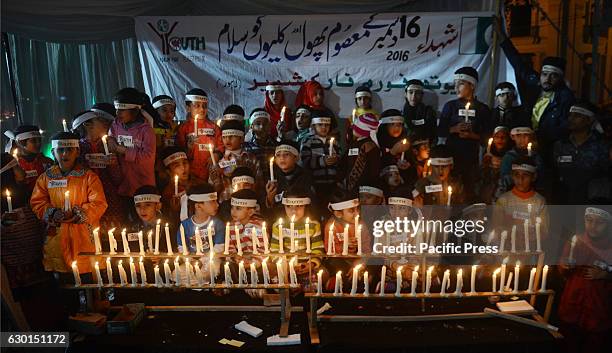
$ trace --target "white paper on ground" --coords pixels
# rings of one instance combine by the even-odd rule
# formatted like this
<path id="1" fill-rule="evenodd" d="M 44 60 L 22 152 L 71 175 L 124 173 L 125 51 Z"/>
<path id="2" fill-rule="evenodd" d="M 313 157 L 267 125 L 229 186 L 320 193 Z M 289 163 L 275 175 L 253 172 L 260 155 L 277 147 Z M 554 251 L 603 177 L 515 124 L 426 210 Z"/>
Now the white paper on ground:
<path id="1" fill-rule="evenodd" d="M 281 337 L 278 335 L 271 336 L 267 338 L 267 345 L 270 346 L 292 345 L 300 344 L 301 342 L 300 334 L 291 334 L 293 335 L 289 335 L 286 337 Z"/>

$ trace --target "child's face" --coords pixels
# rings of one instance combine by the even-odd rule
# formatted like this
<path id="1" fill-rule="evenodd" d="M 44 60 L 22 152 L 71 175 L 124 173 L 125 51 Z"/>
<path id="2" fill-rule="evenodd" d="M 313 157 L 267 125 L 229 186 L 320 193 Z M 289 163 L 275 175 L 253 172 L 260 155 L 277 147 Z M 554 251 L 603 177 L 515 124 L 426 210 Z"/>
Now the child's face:
<path id="1" fill-rule="evenodd" d="M 316 134 L 321 137 L 327 137 L 329 133 L 330 129 L 330 124 L 313 124 L 314 129 Z"/>
<path id="2" fill-rule="evenodd" d="M 588 235 L 592 238 L 599 238 L 606 235 L 608 230 L 609 224 L 608 222 L 600 217 L 592 215 L 585 215 L 585 230 Z"/>
<path id="3" fill-rule="evenodd" d="M 413 149 L 415 156 L 418 160 L 425 160 L 429 158 L 430 149 L 429 144 L 425 143 L 423 144 L 419 144 L 416 149 Z"/>
<path id="4" fill-rule="evenodd" d="M 359 199 L 360 205 L 381 205 L 383 201 L 382 197 L 365 192 L 361 192 L 360 194 L 359 192 Z"/>
<path id="5" fill-rule="evenodd" d="M 406 91 L 406 98 L 410 106 L 415 106 L 421 103 L 422 102 L 424 93 L 420 90 L 418 90 L 410 89 Z"/>
<path id="6" fill-rule="evenodd" d="M 74 147 L 62 147 L 53 150 L 53 154 L 59 165 L 62 170 L 65 171 L 72 170 L 75 166 L 77 157 L 79 156 L 79 149 Z"/>
<path id="7" fill-rule="evenodd" d="M 346 222 L 354 222 L 357 215 L 359 215 L 359 208 L 358 206 L 356 207 L 349 208 L 339 211 L 334 211 L 334 215 L 338 218 L 339 218 Z"/>
<path id="8" fill-rule="evenodd" d="M 397 171 L 390 171 L 392 172 L 388 172 L 385 176 L 385 180 L 387 184 L 388 185 L 392 187 L 396 187 L 402 184 L 402 179 L 400 173 Z"/>
<path id="9" fill-rule="evenodd" d="M 403 129 L 403 124 L 401 123 L 393 123 L 391 124 L 386 124 L 387 132 L 392 138 L 396 138 L 401 136 Z"/>
<path id="10" fill-rule="evenodd" d="M 107 134 L 110 124 L 104 120 L 95 118 L 88 121 L 83 124 L 88 135 L 91 136 L 102 136 Z"/>
<path id="11" fill-rule="evenodd" d="M 278 105 L 282 103 L 284 96 L 284 92 L 281 90 L 274 90 L 276 91 L 272 91 L 268 92 L 269 97 L 273 105 Z"/>
<path id="12" fill-rule="evenodd" d="M 251 207 L 233 206 L 231 208 L 231 216 L 233 221 L 236 222 L 244 223 L 249 220 L 250 217 L 254 214 L 255 210 L 255 209 Z"/>
<path id="13" fill-rule="evenodd" d="M 244 137 L 240 136 L 223 136 L 222 139 L 225 149 L 234 150 L 239 150 L 244 140 Z"/>
<path id="14" fill-rule="evenodd" d="M 453 166 L 447 165 L 443 166 L 439 166 L 435 165 L 437 166 L 432 166 L 432 175 L 436 177 L 441 181 L 447 181 L 449 177 L 452 167 Z"/>
<path id="15" fill-rule="evenodd" d="M 189 177 L 190 170 L 190 166 L 188 160 L 184 159 L 180 159 L 180 160 L 174 162 L 169 165 L 169 167 L 170 175 L 175 176 L 173 175 L 178 175 L 179 177 L 179 181 L 184 182 L 188 181 Z"/>
<path id="16" fill-rule="evenodd" d="M 505 132 L 497 132 L 493 137 L 493 143 L 498 151 L 503 150 L 508 143 L 509 137 L 507 133 Z"/>
<path id="17" fill-rule="evenodd" d="M 371 98 L 366 96 L 364 96 L 356 98 L 357 107 L 360 108 L 365 109 L 369 109 L 371 106 Z"/>
<path id="18" fill-rule="evenodd" d="M 591 118 L 582 114 L 577 113 L 573 112 L 574 113 L 569 113 L 568 120 L 568 129 L 571 131 L 582 131 L 590 128 L 592 122 Z"/>
<path id="19" fill-rule="evenodd" d="M 195 203 L 194 206 L 194 210 L 196 215 L 206 217 L 211 217 L 216 215 L 218 211 L 219 206 L 218 201 L 214 200 L 212 201 L 208 201 Z"/>
<path id="20" fill-rule="evenodd" d="M 121 123 L 126 124 L 136 119 L 138 115 L 139 111 L 140 110 L 134 109 L 120 109 L 116 111 L 117 113 L 117 117 L 116 117 Z"/>
<path id="21" fill-rule="evenodd" d="M 497 102 L 499 106 L 504 108 L 511 107 L 514 100 L 514 95 L 511 93 L 504 93 L 497 96 L 496 97 Z"/>
<path id="22" fill-rule="evenodd" d="M 186 105 L 186 109 L 190 114 L 192 118 L 199 114 L 198 119 L 203 119 L 206 117 L 207 111 L 207 102 L 203 102 L 197 101 L 199 102 L 189 102 L 191 103 Z"/>
<path id="23" fill-rule="evenodd" d="M 27 139 L 26 139 L 23 144 L 24 148 L 24 151 L 29 154 L 36 154 L 40 153 L 41 148 L 42 144 L 42 139 L 39 137 L 35 137 Z"/>
<path id="24" fill-rule="evenodd" d="M 409 206 L 399 205 L 389 205 L 389 212 L 392 219 L 398 218 L 402 218 L 406 217 L 410 215 L 410 208 Z"/>
<path id="25" fill-rule="evenodd" d="M 176 106 L 171 104 L 165 104 L 156 109 L 160 117 L 163 121 L 169 122 L 173 121 L 174 118 L 176 113 Z"/>
<path id="26" fill-rule="evenodd" d="M 290 220 L 292 216 L 295 216 L 295 221 L 298 221 L 304 218 L 305 214 L 306 206 L 302 205 L 284 205 L 285 213 Z"/>
<path id="27" fill-rule="evenodd" d="M 280 151 L 275 154 L 275 158 L 274 159 L 275 163 L 283 172 L 287 172 L 292 170 L 294 169 L 297 162 L 297 157 L 294 155 L 288 152 L 284 151 Z"/>
<path id="28" fill-rule="evenodd" d="M 319 88 L 315 90 L 315 91 L 312 98 L 313 100 L 314 105 L 318 106 L 323 105 L 324 95 L 323 90 L 320 88 Z"/>
<path id="29" fill-rule="evenodd" d="M 512 139 L 513 139 L 515 143 L 517 148 L 522 149 L 527 149 L 527 146 L 530 141 L 531 143 L 531 138 L 532 134 L 514 134 L 516 135 L 512 135 Z"/>
<path id="30" fill-rule="evenodd" d="M 467 99 L 471 98 L 473 94 L 474 90 L 474 86 L 470 83 L 466 81 L 460 80 L 455 80 L 455 88 L 456 94 L 458 98 Z"/>
<path id="31" fill-rule="evenodd" d="M 295 121 L 298 128 L 299 129 L 305 129 L 310 127 L 310 125 L 311 119 L 309 114 L 304 112 L 297 112 L 295 117 Z"/>
<path id="32" fill-rule="evenodd" d="M 140 219 L 144 222 L 149 223 L 153 223 L 157 217 L 158 213 L 161 209 L 161 203 L 157 202 L 143 202 L 135 204 L 135 208 L 138 215 Z"/>
<path id="33" fill-rule="evenodd" d="M 523 192 L 529 192 L 532 188 L 532 184 L 535 179 L 535 175 L 533 173 L 522 170 L 512 170 L 512 177 L 514 185 L 518 191 Z"/>
<path id="34" fill-rule="evenodd" d="M 256 118 L 251 125 L 251 129 L 256 137 L 257 139 L 264 140 L 269 136 L 270 127 L 270 122 L 268 119 L 264 118 Z"/>

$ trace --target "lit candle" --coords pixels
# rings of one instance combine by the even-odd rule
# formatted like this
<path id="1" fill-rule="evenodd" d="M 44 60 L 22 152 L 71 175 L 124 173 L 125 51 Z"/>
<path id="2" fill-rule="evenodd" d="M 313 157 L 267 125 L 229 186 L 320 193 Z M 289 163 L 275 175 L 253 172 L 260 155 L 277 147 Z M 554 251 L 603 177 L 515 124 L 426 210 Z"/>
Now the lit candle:
<path id="1" fill-rule="evenodd" d="M 224 255 L 228 255 L 229 253 L 230 237 L 231 239 L 230 228 L 230 223 L 228 222 L 226 223 L 225 234 L 224 251 Z"/>
<path id="2" fill-rule="evenodd" d="M 72 264 L 72 269 L 75 283 L 75 287 L 77 287 L 81 286 L 81 280 L 79 270 L 77 265 L 77 261 L 73 261 Z"/>
<path id="3" fill-rule="evenodd" d="M 505 244 L 507 237 L 508 234 L 506 230 L 505 230 L 501 232 L 501 236 L 499 249 L 499 253 L 503 253 L 505 249 Z"/>
<path id="4" fill-rule="evenodd" d="M 6 193 L 8 209 L 8 213 L 13 212 L 12 199 L 10 191 L 7 189 L 6 188 Z"/>
<path id="5" fill-rule="evenodd" d="M 362 243 L 361 239 L 362 225 L 359 225 L 357 228 L 356 238 L 357 242 L 357 247 L 358 247 L 357 251 L 357 255 L 361 256 L 362 254 Z"/>
<path id="6" fill-rule="evenodd" d="M 352 112 L 351 118 L 352 118 L 351 122 L 353 123 L 355 122 L 357 117 L 356 116 L 356 109 L 353 109 Z"/>
<path id="7" fill-rule="evenodd" d="M 343 246 L 342 255 L 344 256 L 348 255 L 349 239 L 349 235 L 348 230 L 349 232 L 349 224 L 346 224 L 344 228 L 343 237 Z"/>
<path id="8" fill-rule="evenodd" d="M 64 194 L 64 211 L 67 212 L 71 209 L 70 195 L 70 191 L 66 190 Z"/>
<path id="9" fill-rule="evenodd" d="M 179 176 L 177 175 L 175 175 L 174 178 L 174 192 L 175 196 L 178 196 L 179 192 L 178 190 L 179 183 L 178 185 L 179 180 Z"/>
<path id="10" fill-rule="evenodd" d="M 216 163 L 214 152 L 213 144 L 208 144 L 208 148 L 211 159 L 212 165 L 215 165 Z"/>
<path id="11" fill-rule="evenodd" d="M 148 251 L 149 253 L 153 252 L 153 230 L 149 230 L 149 231 L 147 234 L 147 245 Z"/>
<path id="12" fill-rule="evenodd" d="M 516 253 L 516 233 L 517 227 L 515 223 L 512 227 L 511 232 L 511 251 L 512 253 Z"/>
<path id="13" fill-rule="evenodd" d="M 430 266 L 427 271 L 426 274 L 426 280 L 425 295 L 430 295 L 431 284 L 432 278 L 432 272 L 434 268 L 434 266 Z"/>
<path id="14" fill-rule="evenodd" d="M 138 232 L 139 248 L 139 255 L 145 255 L 144 246 L 143 238 L 143 234 L 142 230 Z"/>
<path id="15" fill-rule="evenodd" d="M 450 285 L 450 270 L 446 269 L 448 270 L 445 270 L 441 287 L 441 291 L 440 293 L 441 295 L 445 295 L 446 294 L 446 290 Z"/>
<path id="16" fill-rule="evenodd" d="M 125 227 L 123 230 L 122 228 L 121 234 L 123 247 L 123 251 L 124 255 L 127 255 L 131 253 L 131 252 L 127 238 L 127 231 Z"/>
<path id="17" fill-rule="evenodd" d="M 15 160 L 16 160 L 20 159 L 18 157 L 18 149 L 16 148 L 14 149 L 13 150 L 12 155 Z"/>
<path id="18" fill-rule="evenodd" d="M 176 286 L 180 286 L 181 284 L 180 265 L 179 260 L 179 256 L 177 256 L 174 261 L 175 280 L 175 284 Z"/>
<path id="19" fill-rule="evenodd" d="M 267 232 L 267 226 L 265 220 L 262 224 L 262 235 L 264 246 L 264 252 L 265 254 L 269 254 L 269 242 Z"/>
<path id="20" fill-rule="evenodd" d="M 328 233 L 328 244 L 327 255 L 334 255 L 335 252 L 333 250 L 335 238 L 334 240 L 334 232 L 335 222 L 334 222 L 330 225 Z"/>
<path id="21" fill-rule="evenodd" d="M 159 248 L 160 230 L 160 225 L 161 219 L 158 219 L 156 223 L 155 234 L 155 246 L 154 255 L 159 255 Z"/>
<path id="22" fill-rule="evenodd" d="M 529 283 L 527 291 L 529 293 L 533 293 L 533 288 L 535 277 L 536 272 L 536 268 L 535 267 L 531 269 L 530 274 Z"/>
<path id="23" fill-rule="evenodd" d="M 155 282 L 155 286 L 158 287 L 162 287 L 163 285 L 163 281 L 160 274 L 159 265 L 155 265 L 154 270 Z"/>
<path id="24" fill-rule="evenodd" d="M 94 240 L 95 254 L 101 254 L 102 251 L 100 238 L 99 233 L 100 228 L 98 227 L 93 230 Z"/>
<path id="25" fill-rule="evenodd" d="M 541 285 L 541 289 L 540 290 L 541 292 L 546 291 L 546 286 L 548 270 L 548 265 L 545 265 L 543 268 L 543 273 Z"/>
<path id="26" fill-rule="evenodd" d="M 329 154 L 331 157 L 334 153 L 333 147 L 335 139 L 334 137 L 331 137 L 329 143 Z"/>
<path id="27" fill-rule="evenodd" d="M 279 218 L 278 223 L 279 242 L 279 253 L 284 253 L 284 244 L 283 223 L 283 219 L 281 218 Z"/>
<path id="28" fill-rule="evenodd" d="M 194 134 L 197 140 L 198 132 L 198 118 L 199 114 L 196 114 L 194 117 Z"/>
<path id="29" fill-rule="evenodd" d="M 358 264 L 353 268 L 352 279 L 352 285 L 350 294 L 352 295 L 356 295 L 358 282 L 359 272 L 360 267 L 361 269 L 362 264 Z"/>
<path id="30" fill-rule="evenodd" d="M 570 245 L 569 256 L 569 263 L 573 263 L 574 261 L 574 250 L 576 245 L 577 239 L 577 235 L 573 235 L 571 239 Z"/>
<path id="31" fill-rule="evenodd" d="M 147 280 L 146 271 L 143 260 L 143 258 L 141 255 L 139 262 L 139 269 L 141 277 L 141 284 L 142 286 L 146 286 L 147 284 Z"/>
<path id="32" fill-rule="evenodd" d="M 104 135 L 103 137 L 102 135 L 102 140 L 103 146 L 105 153 L 105 155 L 109 155 L 110 154 L 109 151 L 107 141 L 108 135 Z"/>
<path id="33" fill-rule="evenodd" d="M 497 292 L 497 275 L 500 271 L 502 269 L 498 268 L 493 272 L 492 281 L 492 292 Z M 502 286 L 504 285 L 499 285 Z"/>
<path id="34" fill-rule="evenodd" d="M 457 277 L 455 295 L 457 296 L 461 296 L 463 283 L 463 274 L 462 269 L 459 269 L 457 273 Z"/>
<path id="35" fill-rule="evenodd" d="M 127 283 L 127 274 L 123 266 L 123 260 L 119 260 L 118 264 L 118 268 L 120 279 L 120 284 L 121 286 L 125 286 Z"/>
<path id="36" fill-rule="evenodd" d="M 493 142 L 493 138 L 492 137 L 488 139 L 487 150 L 487 154 L 490 154 L 491 152 L 491 147 Z"/>
<path id="37" fill-rule="evenodd" d="M 179 229 L 180 236 L 181 238 L 182 254 L 185 256 L 189 254 L 188 245 L 186 241 L 185 231 L 184 228 L 182 224 L 180 224 Z"/>
<path id="38" fill-rule="evenodd" d="M 529 227 L 529 219 L 525 219 L 524 222 L 524 234 L 525 248 L 525 252 L 530 252 L 530 246 Z"/>
<path id="39" fill-rule="evenodd" d="M 164 263 L 164 272 L 166 285 L 167 287 L 171 286 L 171 284 L 170 280 L 172 275 L 171 276 L 171 272 L 169 264 L 169 259 L 166 259 Z"/>
<path id="40" fill-rule="evenodd" d="M 200 287 L 204 285 L 204 279 L 203 274 L 200 268 L 200 261 L 195 261 L 194 263 L 195 273 L 198 285 Z"/>
<path id="41" fill-rule="evenodd" d="M 515 269 L 514 274 L 514 284 L 513 293 L 518 293 L 519 284 L 520 266 L 520 261 L 516 261 Z"/>
<path id="42" fill-rule="evenodd" d="M 369 275 L 368 271 L 365 271 L 364 274 L 364 290 L 363 295 L 365 296 L 369 296 Z"/>
<path id="43" fill-rule="evenodd" d="M 280 117 L 283 122 L 286 122 L 286 106 L 283 106 L 281 110 L 281 112 Z"/>
<path id="44" fill-rule="evenodd" d="M 452 191 L 452 187 L 449 185 L 447 189 L 448 193 L 447 204 L 447 206 L 450 206 L 451 204 Z"/>
<path id="45" fill-rule="evenodd" d="M 264 286 L 268 286 L 270 282 L 270 277 L 267 262 L 268 261 L 268 257 L 266 257 L 262 262 L 262 270 Z"/>
<path id="46" fill-rule="evenodd" d="M 402 277 L 402 272 L 403 266 L 399 266 L 396 271 L 396 289 L 395 296 L 401 296 L 401 290 L 403 278 Z"/>
<path id="47" fill-rule="evenodd" d="M 209 266 L 210 280 L 210 284 L 213 285 L 216 283 L 216 266 L 214 260 L 214 252 L 210 252 L 209 259 Z"/>
<path id="48" fill-rule="evenodd" d="M 537 252 L 541 252 L 542 251 L 541 246 L 541 219 L 540 217 L 536 217 L 536 250 Z"/>
<path id="49" fill-rule="evenodd" d="M 202 255 L 202 243 L 201 234 L 199 228 L 196 226 L 194 230 L 194 235 L 196 247 L 196 255 Z"/>
<path id="50" fill-rule="evenodd" d="M 247 277 L 244 265 L 244 260 L 241 260 L 239 263 L 238 283 L 239 286 L 245 285 L 246 277 Z"/>
<path id="51" fill-rule="evenodd" d="M 106 267 L 108 283 L 109 285 L 113 285 L 114 284 L 113 279 L 113 273 L 111 259 L 110 257 L 107 257 L 106 263 Z"/>
<path id="52" fill-rule="evenodd" d="M 167 254 L 168 256 L 172 256 L 173 254 L 172 246 L 170 236 L 169 228 L 169 224 L 167 222 L 165 225 L 165 232 L 167 248 Z"/>
<path id="53" fill-rule="evenodd" d="M 322 278 L 323 270 L 319 270 L 317 274 L 317 291 L 316 295 L 320 296 L 322 293 Z"/>
<path id="54" fill-rule="evenodd" d="M 250 264 L 250 270 L 251 284 L 254 285 L 258 284 L 258 276 L 255 264 L 256 263 L 252 262 Z"/>
<path id="55" fill-rule="evenodd" d="M 253 228 L 251 232 L 252 250 L 252 252 L 254 255 L 258 255 L 259 253 L 258 249 L 259 245 L 259 241 L 257 237 L 257 229 L 255 228 Z"/>
<path id="56" fill-rule="evenodd" d="M 225 262 L 224 269 L 225 286 L 228 287 L 232 284 L 233 284 L 231 276 L 231 271 L 229 266 L 229 262 Z"/>
<path id="57" fill-rule="evenodd" d="M 109 254 L 111 255 L 115 255 L 116 253 L 117 247 L 117 243 L 114 236 L 114 232 L 116 228 L 113 228 L 108 231 L 109 243 Z"/>
<path id="58" fill-rule="evenodd" d="M 278 258 L 280 259 L 276 262 L 277 271 L 278 283 L 280 285 L 284 285 L 285 283 L 285 277 L 282 266 L 282 258 Z"/>
<path id="59" fill-rule="evenodd" d="M 427 161 L 427 174 L 430 175 L 431 175 L 432 172 L 431 167 L 431 161 L 429 158 Z"/>
<path id="60" fill-rule="evenodd" d="M 241 236 L 240 232 L 239 225 L 240 224 L 236 223 L 234 225 L 234 231 L 236 240 L 237 252 L 238 255 L 241 256 L 243 255 L 241 240 Z M 255 244 L 252 245 L 255 246 Z"/>
<path id="61" fill-rule="evenodd" d="M 404 161 L 405 159 L 405 152 L 402 152 L 401 155 L 400 160 Z M 407 143 L 407 139 L 403 139 L 402 142 L 403 145 L 406 145 Z"/>
<path id="62" fill-rule="evenodd" d="M 275 181 L 274 174 L 274 167 L 273 169 L 274 163 L 274 157 L 271 157 L 269 160 L 269 167 L 270 181 Z"/>
<path id="63" fill-rule="evenodd" d="M 465 123 L 469 123 L 469 112 L 470 102 L 467 102 L 465 106 Z"/>
<path id="64" fill-rule="evenodd" d="M 136 286 L 137 284 L 137 276 L 135 268 L 135 265 L 132 257 L 129 258 L 130 274 L 131 278 L 132 286 Z"/>
<path id="65" fill-rule="evenodd" d="M 311 248 L 310 229 L 310 221 L 309 217 L 307 217 L 305 223 L 305 227 L 306 245 L 306 253 L 311 253 Z"/>
<path id="66" fill-rule="evenodd" d="M 411 296 L 416 296 L 416 290 L 417 286 L 418 274 L 419 267 L 420 266 L 416 265 L 412 272 L 411 285 Z"/>
<path id="67" fill-rule="evenodd" d="M 69 130 L 67 124 L 66 119 L 62 119 L 62 123 L 64 132 L 69 132 Z"/>
<path id="68" fill-rule="evenodd" d="M 209 250 L 209 251 L 211 254 L 214 250 L 213 231 L 213 220 L 211 219 L 207 227 L 207 235 Z"/>
<path id="69" fill-rule="evenodd" d="M 472 265 L 471 272 L 471 289 L 470 294 L 475 294 L 476 292 L 475 288 L 476 278 L 477 265 Z"/>
<path id="70" fill-rule="evenodd" d="M 342 271 L 338 271 L 336 274 L 335 287 L 334 292 L 334 296 L 338 296 L 342 295 L 343 290 L 342 287 Z"/>
<path id="71" fill-rule="evenodd" d="M 297 275 L 295 271 L 295 266 L 297 262 L 297 256 L 295 256 L 290 260 L 289 264 L 290 276 L 290 282 L 291 286 L 297 286 L 298 284 L 297 279 Z"/>
<path id="72" fill-rule="evenodd" d="M 290 221 L 290 243 L 291 241 L 290 248 L 290 252 L 294 252 L 296 251 L 295 242 L 294 227 L 295 215 L 292 215 Z"/>
<path id="73" fill-rule="evenodd" d="M 380 288 L 380 296 L 384 296 L 385 295 L 385 291 L 386 273 L 386 267 L 384 264 L 381 269 L 381 273 Z"/>
<path id="74" fill-rule="evenodd" d="M 531 157 L 532 155 L 532 144 L 530 141 L 527 146 L 527 148 L 528 156 Z"/>
<path id="75" fill-rule="evenodd" d="M 500 283 L 500 287 L 499 290 L 500 292 L 504 292 L 505 288 L 504 287 L 505 283 L 506 267 L 507 262 L 508 258 L 504 258 L 504 259 L 501 266 Z"/>

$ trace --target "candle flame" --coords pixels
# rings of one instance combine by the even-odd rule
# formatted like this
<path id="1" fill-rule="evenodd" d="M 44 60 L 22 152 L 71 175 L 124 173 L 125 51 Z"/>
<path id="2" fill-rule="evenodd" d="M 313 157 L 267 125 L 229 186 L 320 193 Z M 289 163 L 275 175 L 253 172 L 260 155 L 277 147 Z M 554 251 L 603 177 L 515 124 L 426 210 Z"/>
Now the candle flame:
<path id="1" fill-rule="evenodd" d="M 112 257 L 107 257 L 107 260 L 105 261 L 110 262 L 111 258 Z"/>
<path id="2" fill-rule="evenodd" d="M 267 257 L 263 259 L 263 263 L 266 263 L 268 261 L 269 257 Z"/>
<path id="3" fill-rule="evenodd" d="M 492 137 L 488 139 L 488 146 L 492 146 L 491 145 L 493 141 L 493 138 Z"/>
<path id="4" fill-rule="evenodd" d="M 107 136 L 106 134 L 102 136 L 102 141 L 106 143 L 107 142 L 108 134 Z"/>
<path id="5" fill-rule="evenodd" d="M 417 272 L 418 272 L 419 268 L 419 265 L 415 266 L 414 270 L 412 271 Z"/>
<path id="6" fill-rule="evenodd" d="M 154 268 L 155 270 L 159 270 L 159 265 L 156 264 Z"/>
<path id="7" fill-rule="evenodd" d="M 434 268 L 433 264 L 432 266 L 429 267 L 427 271 L 429 273 L 433 272 Z"/>
<path id="8" fill-rule="evenodd" d="M 174 176 L 175 183 L 178 183 L 179 176 L 177 175 Z"/>
<path id="9" fill-rule="evenodd" d="M 282 225 L 283 223 L 283 219 L 281 218 L 279 218 L 278 223 Z"/>
<path id="10" fill-rule="evenodd" d="M 140 256 L 139 261 L 140 262 L 142 263 L 144 259 L 143 260 L 143 256 Z"/>
<path id="11" fill-rule="evenodd" d="M 399 266 L 396 271 L 397 272 L 401 272 L 403 268 L 403 266 Z"/>
<path id="12" fill-rule="evenodd" d="M 72 266 L 74 269 L 77 265 L 77 261 L 76 260 L 72 262 Z"/>
<path id="13" fill-rule="evenodd" d="M 133 263 L 133 259 L 131 256 L 129 259 L 130 264 L 131 263 Z"/>
<path id="14" fill-rule="evenodd" d="M 16 148 L 14 149 L 13 150 L 12 155 L 14 159 L 18 159 L 18 149 Z"/>
<path id="15" fill-rule="evenodd" d="M 341 276 L 342 272 L 343 271 L 338 271 L 336 275 L 337 276 Z"/>
<path id="16" fill-rule="evenodd" d="M 159 225 L 161 223 L 161 219 L 158 219 L 157 221 L 157 225 Z"/>
<path id="17" fill-rule="evenodd" d="M 122 266 L 122 260 L 123 262 L 122 258 L 120 261 L 119 259 L 118 266 Z"/>
<path id="18" fill-rule="evenodd" d="M 323 270 L 319 270 L 318 273 L 319 277 L 320 276 L 323 274 Z"/>
<path id="19" fill-rule="evenodd" d="M 291 222 L 292 224 L 295 220 L 295 214 L 291 216 Z"/>
<path id="20" fill-rule="evenodd" d="M 518 261 L 517 259 L 515 267 L 520 267 L 521 263 L 519 259 Z"/>
<path id="21" fill-rule="evenodd" d="M 452 192 L 452 187 L 450 186 L 449 185 L 447 189 L 449 194 L 453 193 Z"/>
<path id="22" fill-rule="evenodd" d="M 329 230 L 332 231 L 335 227 L 335 222 L 334 222 L 330 225 Z"/>
<path id="23" fill-rule="evenodd" d="M 9 190 L 7 188 L 6 191 L 6 195 L 7 197 L 11 197 L 11 194 Z"/>
<path id="24" fill-rule="evenodd" d="M 99 263 L 97 260 L 95 263 L 95 267 L 98 268 L 99 268 Z"/>
<path id="25" fill-rule="evenodd" d="M 166 259 L 164 263 L 167 265 L 169 263 L 169 259 Z"/>
<path id="26" fill-rule="evenodd" d="M 123 228 L 121 232 L 122 234 L 122 235 L 127 232 L 126 228 Z"/>
<path id="27" fill-rule="evenodd" d="M 403 143 L 404 145 L 407 143 L 407 139 L 403 139 L 402 141 L 402 145 Z"/>
<path id="28" fill-rule="evenodd" d="M 305 222 L 306 224 L 310 223 L 310 219 L 311 218 L 307 217 Z"/>
<path id="29" fill-rule="evenodd" d="M 165 227 L 168 227 L 169 225 L 169 223 L 165 223 Z"/>
<path id="30" fill-rule="evenodd" d="M 70 191 L 65 191 L 64 195 L 67 199 L 69 197 Z"/>
<path id="31" fill-rule="evenodd" d="M 94 229 L 93 232 L 95 233 L 99 232 L 100 228 L 101 227 L 98 227 Z"/>
<path id="32" fill-rule="evenodd" d="M 471 103 L 469 102 L 467 102 L 465 106 L 465 109 L 468 110 L 469 110 Z"/>
<path id="33" fill-rule="evenodd" d="M 359 264 L 355 266 L 354 270 L 359 271 L 359 270 L 362 266 L 362 264 Z"/>
<path id="34" fill-rule="evenodd" d="M 330 144 L 333 144 L 335 140 L 335 138 L 333 137 L 331 137 L 330 142 Z"/>
<path id="35" fill-rule="evenodd" d="M 496 275 L 500 273 L 501 269 L 502 268 L 497 268 L 494 272 L 493 274 Z"/>

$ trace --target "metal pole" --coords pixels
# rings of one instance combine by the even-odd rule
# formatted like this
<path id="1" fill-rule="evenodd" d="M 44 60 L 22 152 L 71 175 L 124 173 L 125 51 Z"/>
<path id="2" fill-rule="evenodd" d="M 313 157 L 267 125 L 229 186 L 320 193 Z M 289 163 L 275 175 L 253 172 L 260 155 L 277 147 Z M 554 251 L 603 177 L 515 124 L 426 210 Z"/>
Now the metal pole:
<path id="1" fill-rule="evenodd" d="M 12 59 L 10 53 L 10 48 L 8 39 L 8 35 L 6 32 L 2 32 L 2 44 L 5 50 L 5 60 L 7 68 L 7 72 L 11 88 L 11 91 L 15 109 L 15 114 L 18 120 L 19 125 L 24 124 L 23 117 L 21 113 L 21 109 L 17 95 L 15 80 L 12 63 Z"/>
<path id="2" fill-rule="evenodd" d="M 498 36 L 497 31 L 493 31 L 492 47 L 491 54 L 491 71 L 489 76 L 488 99 L 488 103 L 490 107 L 494 107 L 494 101 L 495 95 L 494 95 L 497 78 L 497 69 L 499 65 L 499 40 Z M 495 13 L 493 19 L 495 21 L 495 16 L 502 16 L 501 9 L 501 0 L 496 0 L 495 5 Z"/>
<path id="3" fill-rule="evenodd" d="M 590 91 L 590 100 L 593 104 L 598 102 L 598 96 L 599 86 L 597 83 L 598 79 L 597 75 L 599 64 L 599 59 L 598 46 L 599 42 L 600 20 L 600 0 L 594 0 L 594 7 L 591 30 L 592 28 L 592 64 L 591 68 Z"/>

